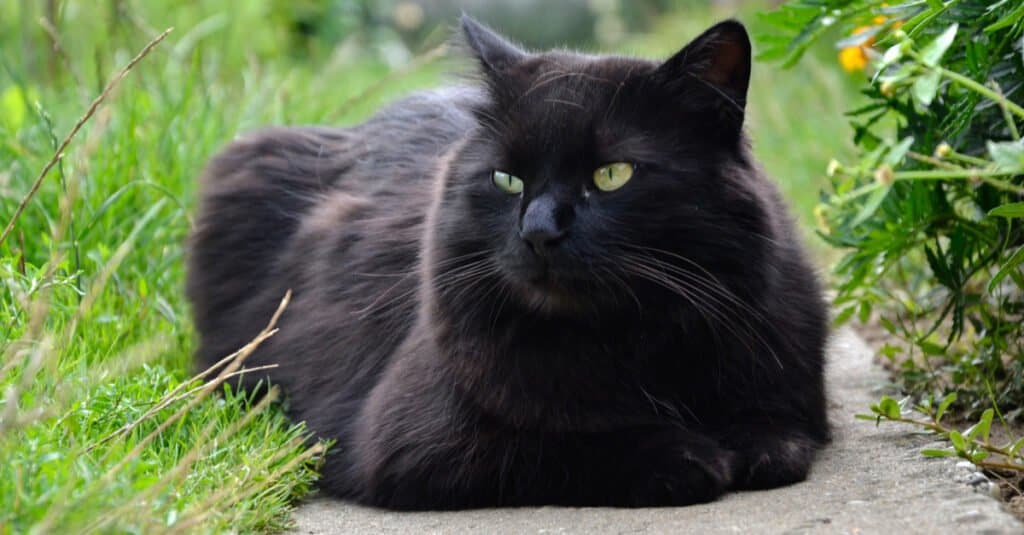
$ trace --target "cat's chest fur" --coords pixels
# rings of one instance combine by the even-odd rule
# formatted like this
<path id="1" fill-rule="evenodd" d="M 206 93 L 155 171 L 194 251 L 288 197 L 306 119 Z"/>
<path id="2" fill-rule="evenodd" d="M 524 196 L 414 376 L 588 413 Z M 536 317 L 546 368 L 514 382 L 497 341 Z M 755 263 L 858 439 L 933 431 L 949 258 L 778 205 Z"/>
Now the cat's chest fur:
<path id="1" fill-rule="evenodd" d="M 412 330 L 396 352 L 395 367 L 429 370 L 426 380 L 435 384 L 431 387 L 449 391 L 494 419 L 515 427 L 555 431 L 599 431 L 629 425 L 641 425 L 669 414 L 683 424 L 717 417 L 707 413 L 701 400 L 731 389 L 727 378 L 715 372 L 717 353 L 727 348 L 715 346 L 704 326 L 680 312 L 665 318 L 626 317 L 570 321 L 565 319 L 536 320 L 525 311 L 513 309 L 481 323 L 473 321 L 456 322 L 424 305 Z"/>

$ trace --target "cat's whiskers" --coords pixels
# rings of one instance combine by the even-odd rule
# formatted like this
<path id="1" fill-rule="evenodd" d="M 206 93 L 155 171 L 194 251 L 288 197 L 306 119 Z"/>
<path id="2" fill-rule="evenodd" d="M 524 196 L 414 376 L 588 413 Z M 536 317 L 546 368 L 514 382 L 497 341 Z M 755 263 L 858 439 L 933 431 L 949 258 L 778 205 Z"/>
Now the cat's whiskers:
<path id="1" fill-rule="evenodd" d="M 498 302 L 498 306 L 492 309 L 491 317 L 489 323 L 488 332 L 492 336 L 497 326 L 497 322 L 500 318 L 501 311 L 512 295 L 511 286 L 502 279 L 499 279 L 499 285 L 500 287 L 498 295 L 496 299 Z"/>
<path id="2" fill-rule="evenodd" d="M 488 257 L 459 267 L 437 276 L 433 284 L 439 295 L 445 295 L 449 302 L 458 303 L 463 294 L 470 290 L 479 282 L 497 271 L 497 265 L 492 258 Z M 458 286 L 454 294 L 448 294 L 448 288 Z"/>
<path id="3" fill-rule="evenodd" d="M 451 265 L 451 264 L 464 261 L 469 259 L 488 254 L 492 251 L 489 250 L 482 250 L 438 261 L 433 264 L 435 269 Z M 385 273 L 355 272 L 352 274 L 368 277 L 389 277 L 402 276 L 407 277 L 413 275 L 422 273 L 422 270 L 417 266 L 416 268 L 409 270 L 398 272 Z"/>
<path id="4" fill-rule="evenodd" d="M 401 277 L 395 283 L 390 286 L 374 299 L 371 303 L 364 307 L 352 313 L 359 319 L 366 319 L 371 313 L 384 311 L 388 306 L 400 302 L 402 299 L 413 296 L 418 290 L 418 286 L 415 285 L 410 289 L 400 293 L 383 303 L 380 302 L 384 298 L 410 276 L 420 274 L 421 270 L 417 268 L 404 273 L 393 275 Z M 447 259 L 436 263 L 434 267 L 441 267 L 450 265 L 454 263 L 489 254 L 491 250 L 481 250 Z M 466 266 L 476 263 L 472 262 Z"/>
<path id="5" fill-rule="evenodd" d="M 730 307 L 734 302 L 723 301 L 724 296 L 738 299 L 734 295 L 722 293 L 721 288 L 710 284 L 694 274 L 684 270 L 664 271 L 666 265 L 653 265 L 646 263 L 655 259 L 648 256 L 639 256 L 630 255 L 622 257 L 626 265 L 632 267 L 637 274 L 661 285 L 688 299 L 708 320 L 715 319 L 734 335 L 753 354 L 757 354 L 747 342 L 747 338 L 736 331 L 737 326 L 766 349 L 780 367 L 784 366 L 774 349 L 750 323 L 747 315 L 739 312 L 757 313 L 748 305 L 737 307 Z M 710 305 L 709 309 L 703 309 L 697 305 L 695 297 L 703 298 L 705 305 Z M 704 310 L 710 312 L 714 318 L 708 318 Z M 683 279 L 674 273 L 686 275 L 688 279 Z M 765 321 L 762 316 L 758 315 L 759 321 Z M 733 309 L 740 308 L 740 312 Z M 701 282 L 700 286 L 694 285 Z"/>
<path id="6" fill-rule="evenodd" d="M 768 324 L 767 319 L 757 310 L 752 307 L 737 296 L 719 279 L 699 263 L 680 254 L 653 247 L 618 242 L 618 246 L 639 251 L 665 255 L 683 262 L 699 270 L 705 276 L 685 270 L 671 263 L 657 258 L 648 253 L 642 256 L 653 261 L 660 267 L 700 283 L 707 289 L 720 295 L 736 306 L 743 309 L 759 321 Z"/>
<path id="7" fill-rule="evenodd" d="M 721 348 L 721 340 L 717 332 L 717 325 L 723 327 L 750 351 L 751 355 L 755 354 L 753 348 L 747 343 L 746 339 L 739 334 L 724 315 L 710 303 L 710 308 L 705 308 L 699 300 L 689 292 L 695 290 L 690 285 L 674 280 L 658 270 L 640 263 L 635 263 L 628 259 L 624 259 L 624 265 L 633 273 L 665 288 L 682 297 L 693 306 L 700 316 L 704 318 Z"/>

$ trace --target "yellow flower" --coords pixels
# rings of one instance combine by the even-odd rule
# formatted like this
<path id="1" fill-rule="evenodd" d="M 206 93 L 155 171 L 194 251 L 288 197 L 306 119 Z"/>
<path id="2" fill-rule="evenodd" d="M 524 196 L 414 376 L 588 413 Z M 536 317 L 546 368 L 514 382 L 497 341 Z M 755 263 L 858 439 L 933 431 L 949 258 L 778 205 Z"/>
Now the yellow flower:
<path id="1" fill-rule="evenodd" d="M 840 51 L 838 56 L 839 62 L 843 69 L 849 72 L 861 71 L 868 65 L 868 56 L 863 46 L 854 46 L 845 48 Z"/>
<path id="2" fill-rule="evenodd" d="M 843 69 L 849 72 L 861 71 L 868 65 L 869 59 L 867 51 L 874 43 L 874 37 L 870 36 L 862 42 L 856 45 L 844 48 L 839 53 L 838 58 L 839 62 Z M 854 29 L 852 33 L 856 35 L 863 33 L 871 29 L 865 25 Z"/>

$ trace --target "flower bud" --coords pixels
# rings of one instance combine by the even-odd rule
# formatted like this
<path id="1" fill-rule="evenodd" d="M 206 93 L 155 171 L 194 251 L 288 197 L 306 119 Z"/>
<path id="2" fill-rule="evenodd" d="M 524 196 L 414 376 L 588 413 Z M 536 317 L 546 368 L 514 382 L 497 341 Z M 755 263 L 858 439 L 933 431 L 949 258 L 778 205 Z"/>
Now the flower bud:
<path id="1" fill-rule="evenodd" d="M 838 173 L 842 172 L 843 168 L 841 163 L 837 160 L 833 158 L 829 162 L 827 166 L 826 172 L 829 177 L 833 177 Z"/>
<path id="2" fill-rule="evenodd" d="M 823 234 L 830 234 L 831 230 L 827 217 L 829 207 L 824 204 L 819 204 L 814 207 L 813 213 L 819 229 Z"/>
<path id="3" fill-rule="evenodd" d="M 874 176 L 876 182 L 885 186 L 888 186 L 894 183 L 895 179 L 893 170 L 888 164 L 884 164 L 875 171 Z"/>
<path id="4" fill-rule="evenodd" d="M 890 81 L 886 81 L 881 84 L 879 89 L 881 94 L 886 97 L 889 98 L 893 96 L 895 92 L 895 84 Z"/>
<path id="5" fill-rule="evenodd" d="M 942 142 L 935 148 L 934 155 L 939 158 L 944 158 L 948 156 L 952 151 L 951 146 L 946 142 Z"/>

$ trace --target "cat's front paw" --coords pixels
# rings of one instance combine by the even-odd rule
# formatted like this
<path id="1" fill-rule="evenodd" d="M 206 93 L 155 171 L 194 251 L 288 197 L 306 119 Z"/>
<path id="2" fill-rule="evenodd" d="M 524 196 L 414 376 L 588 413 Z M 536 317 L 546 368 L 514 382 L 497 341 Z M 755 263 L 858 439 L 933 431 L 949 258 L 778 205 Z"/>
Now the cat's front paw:
<path id="1" fill-rule="evenodd" d="M 737 460 L 732 478 L 734 489 L 768 489 L 796 483 L 805 480 L 817 451 L 829 440 L 827 422 L 821 422 L 815 427 L 808 426 L 802 429 L 787 425 L 739 422 L 732 427 L 722 431 L 716 438 L 727 448 L 737 453 Z"/>
<path id="2" fill-rule="evenodd" d="M 716 499 L 729 489 L 732 483 L 732 475 L 735 471 L 736 455 L 732 452 L 712 445 L 707 451 L 697 451 L 684 447 L 639 461 L 629 499 L 631 505 L 640 507 L 651 506 L 675 506 L 709 502 Z"/>

